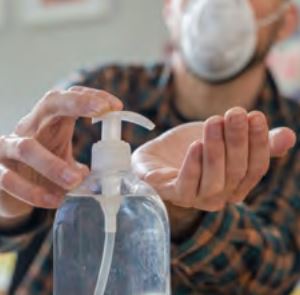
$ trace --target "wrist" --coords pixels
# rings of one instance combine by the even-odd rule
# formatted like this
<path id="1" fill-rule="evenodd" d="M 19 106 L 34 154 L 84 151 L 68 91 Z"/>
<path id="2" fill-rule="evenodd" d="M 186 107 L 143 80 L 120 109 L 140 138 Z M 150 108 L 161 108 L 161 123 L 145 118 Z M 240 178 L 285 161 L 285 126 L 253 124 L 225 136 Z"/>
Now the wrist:
<path id="1" fill-rule="evenodd" d="M 172 241 L 176 243 L 184 240 L 188 237 L 192 235 L 198 228 L 203 216 L 205 212 L 197 209 L 189 208 L 185 208 L 174 205 L 168 202 L 165 202 L 167 209 L 171 226 Z"/>
<path id="2" fill-rule="evenodd" d="M 0 230 L 3 229 L 8 230 L 19 226 L 26 222 L 29 218 L 34 210 L 33 207 L 25 203 L 20 201 L 13 197 L 5 193 L 1 192 L 0 195 Z"/>
<path id="3" fill-rule="evenodd" d="M 0 231 L 6 230 L 4 231 L 12 230 L 23 225 L 24 224 L 29 220 L 33 210 L 32 211 L 27 213 L 28 214 L 12 217 L 6 217 L 0 216 Z"/>

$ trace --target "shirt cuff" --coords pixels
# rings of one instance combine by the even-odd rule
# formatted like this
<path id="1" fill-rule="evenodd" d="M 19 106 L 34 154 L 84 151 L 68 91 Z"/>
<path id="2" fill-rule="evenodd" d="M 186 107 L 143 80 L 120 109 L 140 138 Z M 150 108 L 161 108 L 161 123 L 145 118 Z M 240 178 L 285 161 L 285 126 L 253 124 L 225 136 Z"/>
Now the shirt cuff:
<path id="1" fill-rule="evenodd" d="M 183 242 L 180 244 L 172 244 L 172 266 L 178 270 L 186 274 L 192 274 L 205 265 L 209 264 L 211 260 L 224 250 L 231 239 L 237 227 L 239 216 L 237 216 L 237 210 L 235 210 L 233 206 L 228 205 L 225 209 L 219 212 L 207 212 L 203 215 L 196 231 Z"/>

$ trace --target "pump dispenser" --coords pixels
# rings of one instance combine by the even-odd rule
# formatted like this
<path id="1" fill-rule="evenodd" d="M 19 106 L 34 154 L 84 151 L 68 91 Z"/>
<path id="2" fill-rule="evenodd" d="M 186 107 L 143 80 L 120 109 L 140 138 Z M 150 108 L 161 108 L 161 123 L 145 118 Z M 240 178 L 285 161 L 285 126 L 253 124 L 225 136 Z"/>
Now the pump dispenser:
<path id="1" fill-rule="evenodd" d="M 121 139 L 121 129 L 122 121 L 134 123 L 150 130 L 154 128 L 154 124 L 146 118 L 136 113 L 124 112 L 111 112 L 99 118 L 93 118 L 93 124 L 102 121 L 102 140 L 94 144 L 92 150 L 91 173 L 79 188 L 67 195 L 65 202 L 57 212 L 54 225 L 54 295 L 72 294 L 77 295 L 101 295 L 106 294 L 139 295 L 170 294 L 170 242 L 168 217 L 163 203 L 150 186 L 141 181 L 131 172 L 131 150 L 129 144 Z"/>
<path id="2" fill-rule="evenodd" d="M 126 142 L 121 140 L 121 126 L 123 121 L 134 123 L 150 130 L 152 130 L 155 126 L 150 120 L 136 113 L 125 111 L 120 112 L 112 112 L 102 117 L 93 119 L 93 124 L 102 121 L 102 140 L 92 146 L 92 171 L 98 172 L 102 175 L 107 175 L 102 180 L 102 191 L 104 198 L 100 201 L 106 217 L 106 223 L 105 227 L 107 232 L 116 232 L 116 215 L 120 206 L 120 191 L 121 179 L 117 172 L 130 170 L 131 161 L 131 150 L 130 145 Z M 107 202 L 105 199 L 112 196 L 115 197 L 115 202 Z"/>

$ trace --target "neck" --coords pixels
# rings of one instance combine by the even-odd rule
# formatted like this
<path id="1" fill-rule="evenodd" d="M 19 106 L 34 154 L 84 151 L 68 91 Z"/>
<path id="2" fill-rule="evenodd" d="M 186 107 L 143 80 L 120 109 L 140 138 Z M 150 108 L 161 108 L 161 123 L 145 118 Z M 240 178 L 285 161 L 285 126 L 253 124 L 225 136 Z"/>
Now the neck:
<path id="1" fill-rule="evenodd" d="M 229 109 L 233 107 L 238 106 L 245 108 L 247 110 L 251 110 L 255 103 L 260 90 L 265 80 L 265 66 L 261 65 L 257 66 L 234 80 L 225 84 L 217 85 L 208 84 L 198 79 L 187 71 L 179 55 L 175 53 L 172 59 L 173 70 L 174 68 L 175 84 L 176 98 L 175 102 L 176 106 L 182 115 L 188 118 L 197 119 L 207 118 L 213 115 L 222 115 Z"/>

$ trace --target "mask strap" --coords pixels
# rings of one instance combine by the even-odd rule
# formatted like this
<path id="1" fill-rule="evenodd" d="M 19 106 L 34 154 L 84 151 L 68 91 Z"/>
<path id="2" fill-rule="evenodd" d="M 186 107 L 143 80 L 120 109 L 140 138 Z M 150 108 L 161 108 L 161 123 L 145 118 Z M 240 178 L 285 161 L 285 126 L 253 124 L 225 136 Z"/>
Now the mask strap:
<path id="1" fill-rule="evenodd" d="M 281 5 L 281 6 L 276 12 L 272 13 L 264 18 L 260 20 L 258 20 L 257 25 L 258 29 L 259 28 L 270 25 L 271 24 L 275 22 L 287 11 L 291 4 L 292 0 L 288 0 L 287 2 Z"/>

